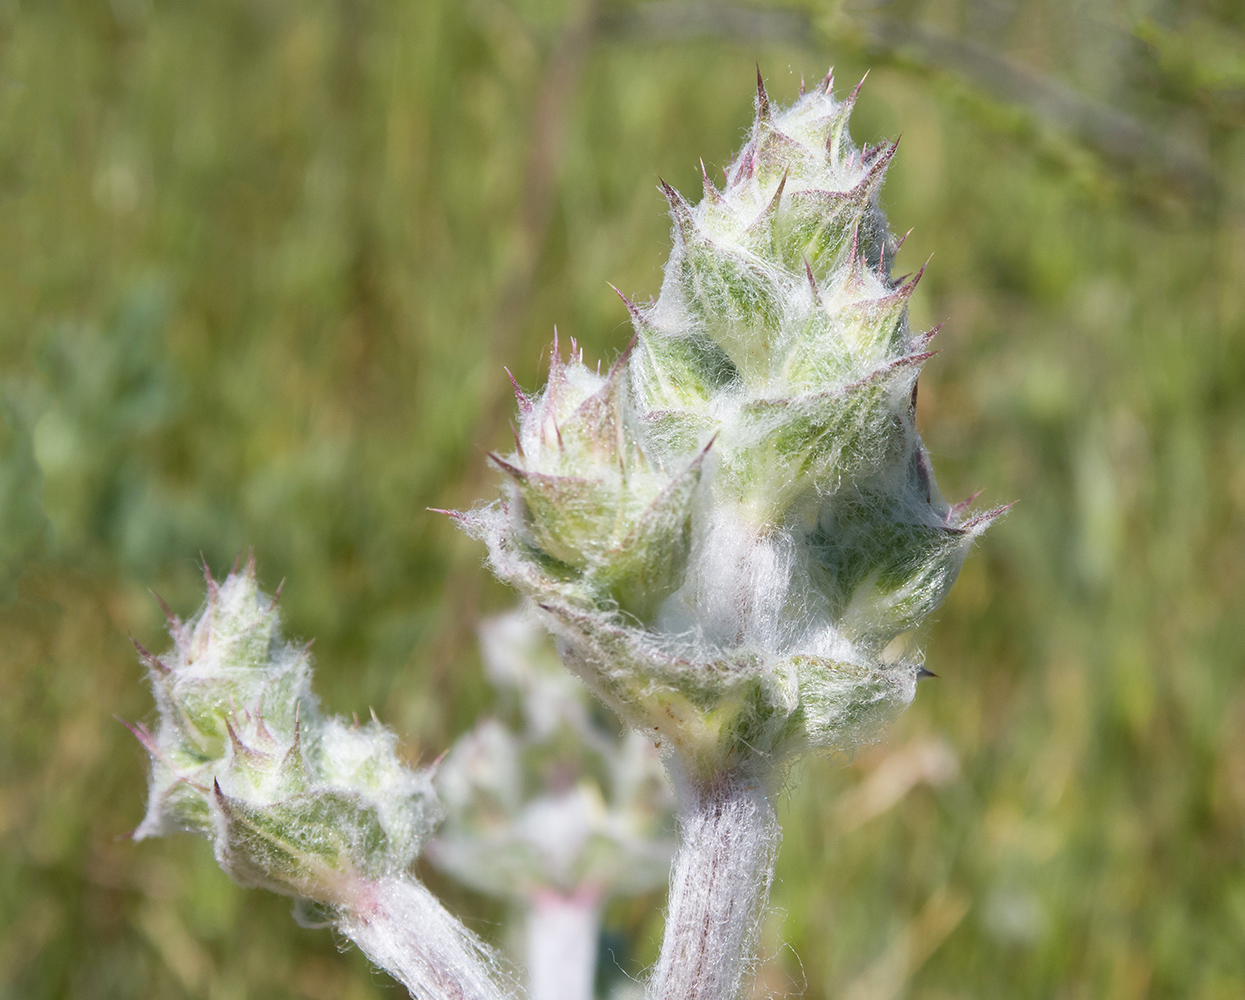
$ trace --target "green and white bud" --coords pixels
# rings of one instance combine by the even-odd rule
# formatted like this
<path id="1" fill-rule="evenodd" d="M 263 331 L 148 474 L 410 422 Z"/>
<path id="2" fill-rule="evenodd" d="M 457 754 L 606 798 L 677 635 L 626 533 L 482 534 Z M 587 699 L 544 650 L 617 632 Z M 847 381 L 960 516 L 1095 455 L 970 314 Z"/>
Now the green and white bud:
<path id="1" fill-rule="evenodd" d="M 208 600 L 197 616 L 184 623 L 168 612 L 173 649 L 159 658 L 138 647 L 154 690 L 159 716 L 154 732 L 140 723 L 130 727 L 152 758 L 147 816 L 134 834 L 136 840 L 184 829 L 211 840 L 220 867 L 238 883 L 298 898 L 353 939 L 369 957 L 420 996 L 444 1000 L 494 1000 L 509 993 L 486 946 L 449 914 L 407 871 L 443 814 L 428 770 L 412 770 L 397 758 L 397 737 L 376 720 L 360 725 L 324 715 L 312 690 L 309 649 L 288 644 L 281 635 L 276 602 L 260 592 L 253 559 L 219 585 L 207 574 Z"/>
<path id="2" fill-rule="evenodd" d="M 785 110 L 773 108 L 759 80 L 752 133 L 718 189 L 705 176 L 703 200 L 695 207 L 663 183 L 674 223 L 674 244 L 659 299 L 647 307 L 627 303 L 637 337 L 605 377 L 586 368 L 577 349 L 565 363 L 555 347 L 548 387 L 533 399 L 521 393 L 517 452 L 496 462 L 512 480 L 504 501 L 459 516 L 465 528 L 488 542 L 492 568 L 544 609 L 570 667 L 630 724 L 676 752 L 681 770 L 705 777 L 726 768 L 765 770 L 805 749 L 851 750 L 874 739 L 913 696 L 922 661 L 887 649 L 942 602 L 972 542 L 1002 510 L 972 516 L 942 499 L 915 425 L 916 385 L 933 333 L 910 330 L 906 307 L 918 281 L 890 276 L 897 247 L 878 204 L 878 191 L 896 144 L 856 149 L 846 127 L 857 93 L 836 101 L 829 77 Z"/>

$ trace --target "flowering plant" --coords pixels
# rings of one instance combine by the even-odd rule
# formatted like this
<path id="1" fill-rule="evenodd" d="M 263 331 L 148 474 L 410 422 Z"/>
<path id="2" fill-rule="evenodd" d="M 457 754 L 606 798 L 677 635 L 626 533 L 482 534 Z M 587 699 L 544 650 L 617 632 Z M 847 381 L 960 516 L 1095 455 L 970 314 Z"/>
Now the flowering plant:
<path id="1" fill-rule="evenodd" d="M 695 207 L 663 183 L 674 224 L 674 244 L 659 298 L 647 306 L 625 301 L 636 333 L 631 346 L 604 374 L 587 366 L 575 342 L 566 361 L 555 342 L 548 384 L 536 395 L 516 389 L 520 418 L 514 454 L 492 458 L 508 480 L 502 499 L 453 516 L 487 545 L 492 570 L 531 599 L 558 641 L 562 661 L 631 726 L 662 749 L 678 801 L 679 831 L 662 952 L 648 986 L 652 1000 L 732 1000 L 742 993 L 753 958 L 780 835 L 772 801 L 790 761 L 806 750 L 850 751 L 879 737 L 887 721 L 911 701 L 924 666 L 899 640 L 942 602 L 971 544 L 1003 509 L 976 514 L 942 499 L 915 425 L 918 377 L 934 332 L 911 331 L 906 308 L 918 280 L 890 276 L 897 247 L 878 204 L 879 187 L 897 145 L 855 148 L 846 127 L 860 87 L 838 101 L 828 77 L 785 110 L 772 107 L 758 73 L 755 121 L 720 190 L 704 176 L 704 197 Z M 209 604 L 189 626 L 170 618 L 176 648 L 169 663 L 146 654 L 161 716 L 157 731 L 135 730 L 154 758 L 151 803 L 140 836 L 182 826 L 212 838 L 222 867 L 239 881 L 307 899 L 419 996 L 497 997 L 514 989 L 496 960 L 409 875 L 409 866 L 442 812 L 430 774 L 397 763 L 393 737 L 377 723 L 351 727 L 321 715 L 310 692 L 306 655 L 285 645 L 249 566 L 218 587 L 209 579 Z M 446 781 L 458 831 L 432 852 L 445 866 L 484 877 L 485 867 L 464 864 L 473 788 L 460 759 L 470 748 L 451 754 Z M 488 860 L 514 887 L 544 882 L 574 889 L 572 847 L 564 838 L 558 862 L 539 872 L 498 854 Z"/>

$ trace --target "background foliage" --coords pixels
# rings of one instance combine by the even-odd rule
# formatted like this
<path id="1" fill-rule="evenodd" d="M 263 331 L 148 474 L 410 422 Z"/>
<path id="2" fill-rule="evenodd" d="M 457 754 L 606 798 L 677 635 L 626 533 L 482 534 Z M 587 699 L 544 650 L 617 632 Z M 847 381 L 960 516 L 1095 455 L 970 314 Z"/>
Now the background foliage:
<path id="1" fill-rule="evenodd" d="M 506 441 L 506 362 L 529 388 L 540 381 L 553 322 L 607 360 L 630 338 L 608 280 L 642 298 L 656 293 L 669 238 L 657 177 L 695 195 L 699 158 L 722 167 L 750 121 L 755 59 L 781 102 L 834 61 L 842 90 L 873 67 L 852 125 L 857 142 L 904 134 L 883 195 L 908 271 L 937 251 L 914 305 L 914 322 L 948 321 L 921 385 L 921 422 L 946 494 L 1020 503 L 980 546 L 923 644 L 935 673 L 886 745 L 853 762 L 807 763 L 783 806 L 786 834 L 759 989 L 829 998 L 1235 998 L 1245 995 L 1245 77 L 1245 8 L 1233 0 L 911 0 L 732 7 L 696 0 L 110 0 L 0 2 L 0 588 L 0 997 L 360 997 L 392 995 L 357 954 L 337 955 L 328 932 L 298 929 L 286 901 L 232 887 L 197 840 L 118 840 L 142 816 L 146 756 L 111 716 L 148 717 L 152 708 L 127 636 L 159 649 L 162 620 L 149 588 L 187 615 L 202 594 L 198 552 L 218 574 L 251 545 L 269 590 L 282 578 L 289 631 L 317 639 L 320 689 L 331 711 L 376 712 L 407 735 L 409 756 L 429 760 L 489 705 L 470 631 L 477 615 L 511 600 L 481 570 L 482 553 L 426 508 L 465 505 L 493 490 L 481 453 Z M 607 953 L 616 985 L 655 957 L 660 899 L 612 909 Z M 501 911 L 438 882 L 474 926 L 497 937 Z"/>

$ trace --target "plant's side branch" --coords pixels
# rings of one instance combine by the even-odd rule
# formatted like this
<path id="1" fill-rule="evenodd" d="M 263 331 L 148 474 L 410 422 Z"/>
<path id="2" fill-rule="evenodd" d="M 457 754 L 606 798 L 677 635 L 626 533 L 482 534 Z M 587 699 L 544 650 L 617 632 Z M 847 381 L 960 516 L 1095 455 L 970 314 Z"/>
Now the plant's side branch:
<path id="1" fill-rule="evenodd" d="M 754 964 L 761 920 L 769 893 L 781 833 L 767 786 L 758 780 L 738 774 L 718 774 L 708 781 L 684 782 L 680 820 L 681 843 L 672 870 L 665 934 L 659 959 L 648 988 L 649 1000 L 733 1000 L 740 995 Z"/>
<path id="2" fill-rule="evenodd" d="M 349 937 L 374 964 L 390 973 L 405 986 L 414 1000 L 504 1000 L 518 994 L 489 948 L 462 925 L 422 884 L 407 876 L 393 876 L 367 884 L 338 922 L 339 929 Z"/>

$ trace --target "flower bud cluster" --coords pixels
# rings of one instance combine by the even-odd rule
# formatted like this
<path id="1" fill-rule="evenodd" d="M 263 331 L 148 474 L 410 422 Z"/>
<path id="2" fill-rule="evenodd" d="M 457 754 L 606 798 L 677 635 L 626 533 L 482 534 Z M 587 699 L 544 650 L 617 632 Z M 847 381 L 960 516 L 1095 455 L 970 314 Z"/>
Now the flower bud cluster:
<path id="1" fill-rule="evenodd" d="M 752 133 L 718 188 L 704 175 L 704 197 L 695 207 L 663 183 L 674 224 L 673 248 L 658 301 L 644 307 L 626 302 L 635 331 L 634 344 L 605 375 L 587 368 L 577 348 L 563 361 L 555 344 L 548 385 L 534 398 L 517 389 L 520 420 L 515 453 L 493 459 L 510 481 L 502 501 L 458 516 L 464 527 L 488 543 L 493 570 L 536 600 L 561 641 L 567 664 L 632 725 L 676 750 L 683 765 L 708 773 L 743 759 L 778 761 L 803 748 L 847 749 L 874 738 L 891 715 L 910 701 L 923 668 L 919 656 L 896 653 L 895 639 L 912 629 L 944 599 L 972 542 L 1002 510 L 976 515 L 942 500 L 915 424 L 917 382 L 933 333 L 911 331 L 906 311 L 917 282 L 890 275 L 897 247 L 878 205 L 878 191 L 897 144 L 854 147 L 846 127 L 858 90 L 837 101 L 830 77 L 783 111 L 772 106 L 759 78 Z"/>
<path id="2" fill-rule="evenodd" d="M 674 851 L 672 795 L 652 744 L 634 732 L 619 736 L 617 723 L 604 717 L 580 682 L 564 671 L 545 631 L 528 608 L 491 619 L 479 628 L 487 674 L 502 695 L 517 700 L 522 725 L 510 727 L 497 718 L 485 719 L 457 742 L 437 768 L 435 782 L 446 811 L 446 821 L 426 850 L 428 858 L 437 866 L 469 886 L 490 895 L 531 903 L 550 893 L 594 906 L 611 896 L 642 893 L 665 885 Z"/>
<path id="3" fill-rule="evenodd" d="M 353 902 L 361 884 L 404 873 L 442 815 L 428 773 L 409 769 L 396 757 L 396 736 L 376 721 L 350 724 L 323 714 L 311 689 L 310 651 L 284 642 L 274 601 L 258 591 L 253 560 L 218 585 L 208 574 L 208 601 L 198 615 L 185 623 L 168 614 L 174 649 L 159 658 L 140 648 L 154 690 L 159 716 L 154 732 L 139 724 L 131 727 L 152 758 L 149 810 L 135 833 L 136 840 L 181 829 L 200 833 L 212 842 L 219 865 L 237 882 L 330 905 Z"/>

